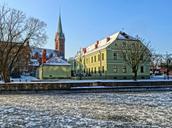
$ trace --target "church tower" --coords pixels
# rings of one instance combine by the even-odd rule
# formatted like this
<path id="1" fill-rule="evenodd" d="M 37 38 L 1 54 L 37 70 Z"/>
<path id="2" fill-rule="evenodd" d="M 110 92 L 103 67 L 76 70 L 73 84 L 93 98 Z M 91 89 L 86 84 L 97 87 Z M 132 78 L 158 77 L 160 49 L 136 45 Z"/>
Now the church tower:
<path id="1" fill-rule="evenodd" d="M 61 15 L 59 15 L 58 27 L 58 31 L 56 32 L 55 41 L 55 49 L 57 52 L 59 57 L 63 57 L 61 58 L 65 59 L 65 38 L 64 34 L 62 30 Z"/>

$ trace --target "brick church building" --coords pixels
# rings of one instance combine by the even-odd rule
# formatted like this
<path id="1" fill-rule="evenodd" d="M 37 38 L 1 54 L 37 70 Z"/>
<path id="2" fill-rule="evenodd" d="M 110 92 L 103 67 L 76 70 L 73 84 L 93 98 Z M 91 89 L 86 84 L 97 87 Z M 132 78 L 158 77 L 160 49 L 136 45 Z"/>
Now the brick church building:
<path id="1" fill-rule="evenodd" d="M 60 62 L 64 62 L 65 61 L 66 63 L 65 54 L 65 36 L 63 32 L 61 19 L 61 15 L 59 15 L 58 23 L 58 27 L 57 31 L 55 35 L 55 48 L 53 49 L 37 48 L 32 48 L 31 59 L 30 67 L 29 72 L 33 72 L 35 74 L 37 70 L 38 69 L 44 65 L 51 60 L 52 63 L 53 61 L 53 57 L 54 59 L 54 63 L 56 62 L 57 58 L 59 58 L 58 61 L 59 59 L 58 65 L 60 65 Z"/>
<path id="2" fill-rule="evenodd" d="M 58 31 L 56 32 L 55 39 L 55 49 L 57 52 L 57 56 L 59 57 L 63 57 L 61 58 L 65 59 L 65 36 L 62 29 L 61 16 L 60 14 L 59 18 L 58 27 Z"/>
<path id="3" fill-rule="evenodd" d="M 36 65 L 41 65 L 43 63 L 42 59 L 43 55 L 43 53 L 46 53 L 46 58 L 44 58 L 44 62 L 46 61 L 55 56 L 65 60 L 65 36 L 63 32 L 61 18 L 61 14 L 59 17 L 58 26 L 57 33 L 56 31 L 55 38 L 55 49 L 51 49 L 39 48 L 32 48 L 32 56 L 31 58 L 34 62 L 35 64 L 36 60 L 37 60 L 39 64 Z"/>

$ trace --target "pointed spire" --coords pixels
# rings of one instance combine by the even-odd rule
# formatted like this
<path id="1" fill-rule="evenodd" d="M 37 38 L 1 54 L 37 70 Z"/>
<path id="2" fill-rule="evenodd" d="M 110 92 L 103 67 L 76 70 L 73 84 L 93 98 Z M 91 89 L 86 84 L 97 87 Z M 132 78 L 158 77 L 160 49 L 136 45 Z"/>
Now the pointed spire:
<path id="1" fill-rule="evenodd" d="M 59 15 L 58 28 L 58 33 L 61 34 L 63 33 L 62 29 L 61 16 L 62 15 Z"/>

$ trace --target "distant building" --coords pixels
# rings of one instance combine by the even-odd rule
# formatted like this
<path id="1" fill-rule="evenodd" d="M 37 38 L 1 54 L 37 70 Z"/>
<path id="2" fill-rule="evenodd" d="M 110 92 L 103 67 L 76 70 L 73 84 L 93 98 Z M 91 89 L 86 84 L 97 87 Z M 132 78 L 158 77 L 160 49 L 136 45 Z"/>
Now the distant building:
<path id="1" fill-rule="evenodd" d="M 29 42 L 23 43 L 25 44 L 16 42 L 11 43 L 7 42 L 0 42 L 0 48 L 2 49 L 6 49 L 10 48 L 11 49 L 9 54 L 9 58 L 13 59 L 15 58 L 14 62 L 12 66 L 9 66 L 10 74 L 13 77 L 19 77 L 23 72 L 27 72 L 28 70 L 28 66 L 30 58 L 30 54 L 31 48 L 30 50 Z M 18 52 L 17 58 L 14 57 L 17 53 Z M 8 43 L 10 44 L 7 44 Z"/>
<path id="2" fill-rule="evenodd" d="M 39 79 L 63 79 L 70 78 L 71 76 L 71 65 L 64 60 L 58 57 L 52 57 L 52 58 L 47 61 L 47 62 L 42 64 L 38 69 L 39 73 Z"/>
<path id="3" fill-rule="evenodd" d="M 130 79 L 134 76 L 133 75 L 131 68 L 123 59 L 120 54 L 119 50 L 117 46 L 121 43 L 123 43 L 127 41 L 141 43 L 139 40 L 123 32 L 118 32 L 114 34 L 101 40 L 99 40 L 87 47 L 80 50 L 77 54 L 75 60 L 76 58 L 76 65 L 72 66 L 72 67 L 76 67 L 76 70 L 75 74 L 85 76 L 90 79 L 95 79 L 99 78 L 108 79 Z M 141 79 L 149 78 L 150 76 L 150 62 L 145 62 L 139 66 L 138 74 L 138 78 L 143 78 Z"/>

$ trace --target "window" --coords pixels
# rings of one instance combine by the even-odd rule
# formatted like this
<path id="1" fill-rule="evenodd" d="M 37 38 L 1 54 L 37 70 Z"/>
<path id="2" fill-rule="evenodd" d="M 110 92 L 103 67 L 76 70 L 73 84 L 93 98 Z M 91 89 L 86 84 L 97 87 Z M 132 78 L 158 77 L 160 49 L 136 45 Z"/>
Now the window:
<path id="1" fill-rule="evenodd" d="M 93 57 L 91 57 L 91 63 L 93 63 Z"/>
<path id="2" fill-rule="evenodd" d="M 98 61 L 100 61 L 100 54 L 98 54 Z"/>
<path id="3" fill-rule="evenodd" d="M 127 55 L 125 54 L 123 54 L 123 59 L 126 60 L 127 59 Z"/>
<path id="4" fill-rule="evenodd" d="M 104 73 L 104 66 L 102 66 L 102 73 Z"/>
<path id="5" fill-rule="evenodd" d="M 123 79 L 127 79 L 127 77 L 123 77 Z"/>
<path id="6" fill-rule="evenodd" d="M 126 42 L 123 42 L 124 49 L 126 46 Z"/>
<path id="7" fill-rule="evenodd" d="M 116 74 L 117 72 L 117 68 L 116 64 L 113 68 L 113 70 Z"/>
<path id="8" fill-rule="evenodd" d="M 142 65 L 140 71 L 142 73 L 144 73 L 144 67 Z"/>
<path id="9" fill-rule="evenodd" d="M 94 56 L 94 62 L 96 62 L 96 56 Z"/>
<path id="10" fill-rule="evenodd" d="M 123 70 L 122 68 L 123 73 L 126 73 L 127 71 L 126 66 L 123 66 Z"/>
<path id="11" fill-rule="evenodd" d="M 94 69 L 94 73 L 96 74 L 96 66 Z"/>
<path id="12" fill-rule="evenodd" d="M 102 53 L 102 60 L 104 60 L 104 53 Z"/>
<path id="13" fill-rule="evenodd" d="M 98 71 L 100 74 L 101 70 L 100 72 L 100 67 L 98 67 Z"/>
<path id="14" fill-rule="evenodd" d="M 113 54 L 114 60 L 117 60 L 117 53 L 115 53 Z"/>
<path id="15" fill-rule="evenodd" d="M 145 79 L 146 78 L 142 76 L 141 79 Z"/>

